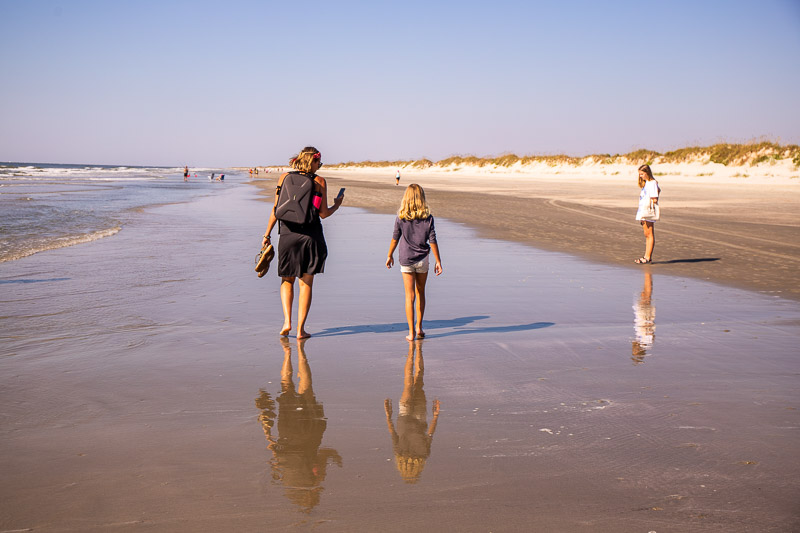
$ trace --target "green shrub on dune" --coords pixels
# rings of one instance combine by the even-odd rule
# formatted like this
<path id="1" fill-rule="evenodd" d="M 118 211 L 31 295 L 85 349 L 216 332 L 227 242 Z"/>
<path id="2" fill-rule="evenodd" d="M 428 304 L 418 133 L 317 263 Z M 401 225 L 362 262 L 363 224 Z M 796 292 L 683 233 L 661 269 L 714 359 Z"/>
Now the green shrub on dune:
<path id="1" fill-rule="evenodd" d="M 660 154 L 654 151 L 646 149 L 640 149 L 629 153 L 624 156 L 629 162 L 636 164 L 648 164 L 654 161 Z"/>

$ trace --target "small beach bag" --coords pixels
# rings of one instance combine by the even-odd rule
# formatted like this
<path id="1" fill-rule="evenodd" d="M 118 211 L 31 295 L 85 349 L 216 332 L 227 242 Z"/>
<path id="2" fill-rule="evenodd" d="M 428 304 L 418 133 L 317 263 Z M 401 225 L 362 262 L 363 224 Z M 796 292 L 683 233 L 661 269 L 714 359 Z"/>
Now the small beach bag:
<path id="1" fill-rule="evenodd" d="M 656 221 L 660 220 L 660 208 L 658 204 L 650 203 L 648 207 L 644 212 L 642 216 L 642 220 L 647 220 Z"/>

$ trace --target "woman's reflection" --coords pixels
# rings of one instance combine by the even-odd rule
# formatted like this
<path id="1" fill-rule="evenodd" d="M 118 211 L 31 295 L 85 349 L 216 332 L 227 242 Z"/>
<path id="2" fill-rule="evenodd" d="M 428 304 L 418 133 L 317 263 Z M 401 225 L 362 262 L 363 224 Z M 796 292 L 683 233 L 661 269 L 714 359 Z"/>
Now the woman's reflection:
<path id="1" fill-rule="evenodd" d="M 288 339 L 280 338 L 285 353 L 281 375 L 281 392 L 277 399 L 278 411 L 276 415 L 274 402 L 267 391 L 261 389 L 255 404 L 261 411 L 260 420 L 274 458 L 270 461 L 273 480 L 282 482 L 287 497 L 305 512 L 309 512 L 319 503 L 328 463 L 333 462 L 342 467 L 342 458 L 334 449 L 320 447 L 326 424 L 322 403 L 318 402 L 313 392 L 311 371 L 304 349 L 305 340 L 297 340 L 299 385 L 294 386 L 291 349 Z M 272 435 L 277 422 L 278 438 Z"/>
<path id="2" fill-rule="evenodd" d="M 406 483 L 417 483 L 431 451 L 431 445 L 440 412 L 440 404 L 438 398 L 433 401 L 433 419 L 429 427 L 427 420 L 427 403 L 423 385 L 424 366 L 421 342 L 409 342 L 409 350 L 404 372 L 404 385 L 398 408 L 397 424 L 392 423 L 392 400 L 387 398 L 384 403 L 387 423 L 392 440 L 397 469 Z"/>
<path id="3" fill-rule="evenodd" d="M 652 302 L 652 296 L 653 286 L 652 275 L 649 271 L 645 271 L 644 287 L 638 298 L 634 303 L 633 307 L 634 313 L 634 319 L 635 339 L 632 343 L 632 355 L 631 359 L 637 364 L 643 363 L 648 350 L 653 347 L 655 336 L 655 307 Z"/>

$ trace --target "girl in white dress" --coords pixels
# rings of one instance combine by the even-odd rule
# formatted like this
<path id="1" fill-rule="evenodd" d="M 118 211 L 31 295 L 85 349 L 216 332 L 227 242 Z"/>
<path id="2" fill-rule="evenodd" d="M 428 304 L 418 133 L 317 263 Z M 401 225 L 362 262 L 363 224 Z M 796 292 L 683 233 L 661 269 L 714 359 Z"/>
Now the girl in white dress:
<path id="1" fill-rule="evenodd" d="M 657 181 L 653 177 L 652 171 L 649 166 L 645 164 L 639 167 L 638 172 L 638 184 L 641 189 L 639 201 L 639 205 L 636 218 L 641 223 L 646 241 L 646 246 L 644 255 L 633 262 L 639 264 L 647 264 L 652 262 L 652 258 L 655 242 L 654 226 L 655 220 L 648 218 L 646 214 L 649 210 L 650 206 L 657 204 L 660 191 Z"/>

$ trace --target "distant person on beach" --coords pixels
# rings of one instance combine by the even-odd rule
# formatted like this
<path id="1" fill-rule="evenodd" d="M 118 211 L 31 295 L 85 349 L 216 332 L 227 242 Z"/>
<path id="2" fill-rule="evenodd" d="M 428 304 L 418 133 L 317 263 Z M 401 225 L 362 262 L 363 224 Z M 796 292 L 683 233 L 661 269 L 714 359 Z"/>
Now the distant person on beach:
<path id="1" fill-rule="evenodd" d="M 215 179 L 215 173 L 212 173 L 210 179 L 213 180 Z"/>
<path id="2" fill-rule="evenodd" d="M 648 217 L 647 212 L 657 203 L 660 192 L 660 187 L 655 179 L 649 166 L 645 164 L 639 167 L 638 172 L 638 184 L 641 189 L 638 210 L 635 219 L 641 222 L 646 242 L 645 252 L 643 256 L 633 262 L 639 264 L 647 264 L 652 262 L 652 256 L 654 249 L 655 241 L 654 226 L 656 221 Z"/>
<path id="3" fill-rule="evenodd" d="M 399 168 L 396 173 L 396 185 L 399 185 L 401 174 Z"/>
<path id="4" fill-rule="evenodd" d="M 185 166 L 184 171 L 184 181 L 188 181 L 189 173 L 188 166 Z"/>
<path id="5" fill-rule="evenodd" d="M 311 335 L 304 328 L 311 304 L 314 276 L 319 273 L 323 273 L 327 250 L 321 220 L 330 216 L 339 208 L 343 201 L 344 194 L 335 197 L 333 206 L 328 205 L 326 180 L 316 173 L 322 165 L 320 152 L 315 147 L 306 147 L 290 162 L 296 173 L 313 180 L 314 200 L 311 209 L 311 221 L 303 224 L 280 221 L 279 226 L 278 267 L 277 271 L 282 280 L 280 290 L 284 316 L 284 323 L 279 335 L 287 336 L 293 327 L 291 321 L 295 279 L 299 277 L 299 293 L 297 331 L 297 339 L 307 338 Z M 279 177 L 275 195 L 275 201 L 263 239 L 262 246 L 270 242 L 272 229 L 278 222 L 275 213 L 281 188 L 288 174 Z"/>
<path id="6" fill-rule="evenodd" d="M 425 338 L 425 333 L 421 327 L 426 304 L 425 289 L 429 267 L 429 252 L 433 253 L 435 260 L 434 271 L 438 277 L 443 271 L 434 226 L 434 219 L 425 198 L 424 190 L 417 184 L 410 184 L 404 194 L 395 224 L 386 263 L 387 268 L 391 268 L 394 263 L 393 253 L 399 244 L 399 259 L 405 293 L 405 307 L 409 333 L 406 339 L 410 341 L 416 338 Z"/>

